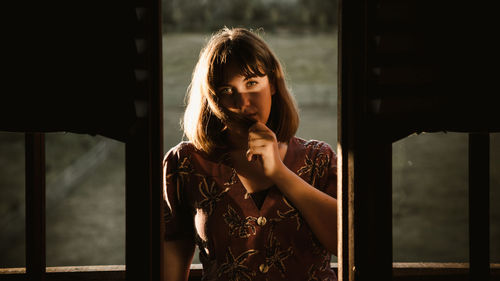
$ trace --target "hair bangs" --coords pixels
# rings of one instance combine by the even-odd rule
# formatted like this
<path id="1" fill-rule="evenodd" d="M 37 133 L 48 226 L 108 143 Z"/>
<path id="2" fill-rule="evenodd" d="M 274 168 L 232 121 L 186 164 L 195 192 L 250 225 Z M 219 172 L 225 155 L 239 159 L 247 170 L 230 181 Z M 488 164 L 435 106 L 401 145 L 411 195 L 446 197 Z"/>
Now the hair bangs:
<path id="1" fill-rule="evenodd" d="M 228 69 L 235 66 L 239 74 L 245 77 L 254 77 L 259 76 L 261 77 L 267 75 L 270 71 L 270 67 L 266 64 L 264 59 L 247 47 L 239 46 L 238 42 L 231 41 L 226 43 L 224 47 L 220 49 L 220 52 L 214 55 L 212 66 L 210 72 L 210 85 L 214 90 L 224 84 L 228 74 Z"/>

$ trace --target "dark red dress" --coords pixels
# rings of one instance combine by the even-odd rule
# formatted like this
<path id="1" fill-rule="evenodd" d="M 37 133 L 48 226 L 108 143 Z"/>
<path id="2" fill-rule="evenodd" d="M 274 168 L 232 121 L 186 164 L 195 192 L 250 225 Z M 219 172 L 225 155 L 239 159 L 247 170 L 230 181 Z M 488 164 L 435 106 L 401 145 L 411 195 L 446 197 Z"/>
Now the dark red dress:
<path id="1" fill-rule="evenodd" d="M 164 160 L 164 223 L 166 240 L 184 239 L 193 237 L 200 250 L 200 260 L 203 266 L 203 280 L 267 280 L 271 281 L 280 280 L 336 280 L 335 274 L 330 267 L 331 254 L 322 246 L 298 211 L 275 185 L 270 188 L 260 209 L 239 180 L 229 162 L 224 160 L 216 161 L 208 159 L 205 154 L 199 151 L 189 142 L 182 142 L 169 151 Z M 295 137 L 290 140 L 284 160 L 284 164 L 310 184 L 333 197 L 336 197 L 336 155 L 328 144 L 316 140 L 308 141 Z M 323 214 L 328 217 L 336 214 Z"/>

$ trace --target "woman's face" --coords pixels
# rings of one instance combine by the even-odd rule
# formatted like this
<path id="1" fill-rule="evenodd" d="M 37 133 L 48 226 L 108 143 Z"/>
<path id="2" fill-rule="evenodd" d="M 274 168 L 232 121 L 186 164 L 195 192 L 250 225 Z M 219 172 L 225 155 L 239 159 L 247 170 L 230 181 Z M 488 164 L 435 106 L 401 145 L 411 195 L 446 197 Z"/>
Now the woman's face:
<path id="1" fill-rule="evenodd" d="M 251 77 L 246 77 L 239 74 L 239 69 L 233 65 L 229 65 L 226 70 L 225 77 L 221 86 L 217 88 L 219 99 L 222 106 L 232 112 L 265 124 L 269 117 L 271 109 L 272 96 L 274 93 L 274 85 L 271 84 L 267 75 L 261 77 L 257 76 Z"/>

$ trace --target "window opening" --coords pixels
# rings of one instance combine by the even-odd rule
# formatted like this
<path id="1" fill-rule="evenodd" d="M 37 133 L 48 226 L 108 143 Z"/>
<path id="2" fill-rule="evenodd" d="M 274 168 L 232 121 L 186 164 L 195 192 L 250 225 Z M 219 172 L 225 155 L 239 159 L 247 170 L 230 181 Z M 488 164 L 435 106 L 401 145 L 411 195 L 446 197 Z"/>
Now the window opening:
<path id="1" fill-rule="evenodd" d="M 46 240 L 47 266 L 104 265 L 125 264 L 125 165 L 124 144 L 120 142 L 103 137 L 69 133 L 45 133 L 46 147 Z"/>
<path id="2" fill-rule="evenodd" d="M 25 159 L 24 155 L 25 145 L 24 146 L 25 138 L 23 133 L 0 132 L 0 230 L 0 264 L 0 268 L 12 268 L 25 267 L 26 262 L 25 257 Z"/>
<path id="3" fill-rule="evenodd" d="M 419 135 L 412 135 L 393 144 L 393 258 L 395 262 L 468 262 L 468 135 L 463 133 L 426 133 Z"/>
<path id="4" fill-rule="evenodd" d="M 197 0 L 188 1 L 162 0 L 163 12 L 163 43 L 164 151 L 167 151 L 181 140 L 183 135 L 179 125 L 184 111 L 184 97 L 201 48 L 212 33 L 225 26 L 250 28 L 254 30 L 262 28 L 259 33 L 271 47 L 280 59 L 286 75 L 288 79 L 287 83 L 295 97 L 299 107 L 300 123 L 297 136 L 306 139 L 317 139 L 327 142 L 336 150 L 337 135 L 337 1 L 320 0 L 316 1 L 227 1 L 221 2 Z M 193 264 L 199 264 L 198 249 L 196 249 Z"/>

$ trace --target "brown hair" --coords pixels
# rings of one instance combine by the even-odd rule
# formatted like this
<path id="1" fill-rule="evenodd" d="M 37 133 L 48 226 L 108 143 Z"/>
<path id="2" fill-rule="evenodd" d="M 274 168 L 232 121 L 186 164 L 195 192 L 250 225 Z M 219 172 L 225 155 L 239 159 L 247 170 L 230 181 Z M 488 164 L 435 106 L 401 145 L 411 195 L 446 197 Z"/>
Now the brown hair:
<path id="1" fill-rule="evenodd" d="M 283 70 L 277 58 L 266 43 L 256 34 L 244 28 L 229 28 L 225 27 L 214 34 L 201 52 L 193 73 L 187 96 L 188 101 L 183 120 L 184 133 L 196 148 L 210 154 L 217 148 L 225 147 L 222 131 L 232 117 L 218 102 L 218 95 L 216 90 L 222 81 L 224 72 L 229 64 L 233 63 L 239 66 L 241 76 L 263 76 L 267 75 L 276 92 L 273 96 L 270 115 L 266 125 L 275 133 L 279 142 L 288 142 L 295 134 L 298 127 L 299 120 L 297 107 L 293 97 L 286 86 Z"/>

